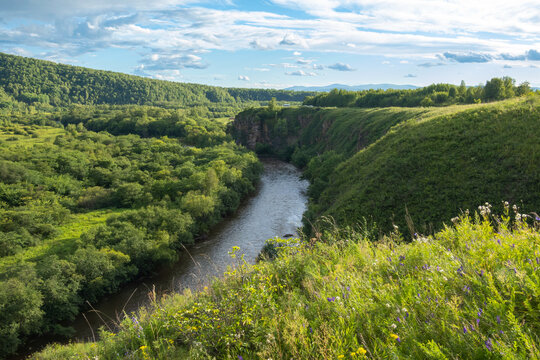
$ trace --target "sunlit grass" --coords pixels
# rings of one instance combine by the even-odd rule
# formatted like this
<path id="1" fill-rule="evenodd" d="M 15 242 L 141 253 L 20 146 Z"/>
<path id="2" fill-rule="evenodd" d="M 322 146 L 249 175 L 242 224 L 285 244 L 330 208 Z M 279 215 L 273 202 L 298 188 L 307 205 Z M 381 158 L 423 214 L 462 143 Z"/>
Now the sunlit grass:
<path id="1" fill-rule="evenodd" d="M 0 273 L 2 273 L 8 266 L 23 260 L 30 260 L 34 261 L 48 254 L 55 254 L 60 256 L 72 253 L 78 248 L 77 242 L 82 234 L 94 227 L 105 223 L 109 216 L 120 213 L 126 209 L 105 209 L 79 214 L 70 215 L 70 218 L 63 224 L 57 227 L 58 235 L 50 239 L 46 239 L 40 244 L 36 246 L 28 248 L 14 255 L 6 257 L 0 258 Z"/>
<path id="2" fill-rule="evenodd" d="M 0 127 L 0 140 L 3 144 L 3 146 L 14 147 L 20 146 L 27 147 L 33 146 L 38 144 L 42 144 L 54 141 L 56 136 L 65 134 L 65 130 L 61 128 L 35 126 L 31 125 L 23 125 L 15 124 L 8 127 Z M 25 134 L 19 134 L 16 132 L 25 132 Z M 16 131 L 10 130 L 12 129 L 16 129 Z"/>

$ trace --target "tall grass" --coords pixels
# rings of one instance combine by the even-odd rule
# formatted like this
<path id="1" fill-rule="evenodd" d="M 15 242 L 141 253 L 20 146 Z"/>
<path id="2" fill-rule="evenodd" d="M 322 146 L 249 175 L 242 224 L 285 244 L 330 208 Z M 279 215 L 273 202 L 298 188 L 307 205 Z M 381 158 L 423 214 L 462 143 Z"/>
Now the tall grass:
<path id="1" fill-rule="evenodd" d="M 194 294 L 188 291 L 181 295 L 172 295 L 154 303 L 154 308 L 124 317 L 118 332 L 102 331 L 102 339 L 96 343 L 49 347 L 34 359 L 97 358 L 166 359 L 179 358 L 202 359 L 399 359 L 525 359 L 540 358 L 540 217 L 521 214 L 507 206 L 502 217 L 492 216 L 490 206 L 483 205 L 475 215 L 463 214 L 435 235 L 427 237 L 417 234 L 412 242 L 404 242 L 397 230 L 373 243 L 363 236 L 367 231 L 350 228 L 329 227 L 315 238 L 304 240 L 271 240 L 279 255 L 273 260 L 247 265 L 236 249 L 231 253 L 238 258 L 238 264 L 204 291 Z"/>

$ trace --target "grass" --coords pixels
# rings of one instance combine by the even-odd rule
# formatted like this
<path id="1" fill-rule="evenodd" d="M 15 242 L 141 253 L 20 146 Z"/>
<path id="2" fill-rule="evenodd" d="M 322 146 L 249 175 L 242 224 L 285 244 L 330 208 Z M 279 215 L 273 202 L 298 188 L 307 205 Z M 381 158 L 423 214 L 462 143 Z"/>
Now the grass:
<path id="1" fill-rule="evenodd" d="M 171 359 L 176 358 L 203 359 L 363 359 L 527 359 L 540 357 L 540 222 L 528 219 L 528 225 L 520 215 L 507 207 L 502 217 L 492 216 L 489 208 L 481 208 L 482 215 L 461 215 L 452 225 L 429 237 L 420 236 L 406 244 L 396 232 L 373 242 L 364 237 L 365 230 L 333 227 L 316 238 L 295 243 L 273 239 L 280 244 L 277 259 L 250 266 L 233 250 L 239 264 L 202 292 L 172 295 L 154 303 L 153 308 L 125 317 L 118 333 L 103 331 L 101 340 L 95 343 L 51 346 L 32 358 L 37 359 Z"/>
<path id="2" fill-rule="evenodd" d="M 0 258 L 0 274 L 4 272 L 7 267 L 21 261 L 26 260 L 35 261 L 50 254 L 54 254 L 61 256 L 73 253 L 79 246 L 77 242 L 82 234 L 94 227 L 105 223 L 108 217 L 115 214 L 119 214 L 126 209 L 105 209 L 79 214 L 73 214 L 68 221 L 57 228 L 58 235 L 36 246 L 28 248 L 14 255 L 6 257 Z"/>
<path id="3" fill-rule="evenodd" d="M 39 144 L 42 144 L 54 141 L 56 136 L 65 134 L 65 130 L 61 128 L 57 128 L 45 126 L 29 125 L 23 125 L 15 124 L 12 126 L 4 126 L 0 130 L 0 141 L 5 145 L 12 147 L 18 146 L 29 147 Z M 28 131 L 26 134 L 20 134 L 21 130 Z M 18 131 L 13 131 L 10 129 L 18 129 Z"/>
<path id="4" fill-rule="evenodd" d="M 331 175 L 324 190 L 318 199 L 311 204 L 310 212 L 313 219 L 321 215 L 332 216 L 341 224 L 353 224 L 363 218 L 370 218 L 386 231 L 396 224 L 405 231 L 411 223 L 410 234 L 438 230 L 462 209 L 469 208 L 483 201 L 493 202 L 501 210 L 501 199 L 527 205 L 526 211 L 533 211 L 540 208 L 540 200 L 537 195 L 540 191 L 540 99 L 536 97 L 475 106 L 455 106 L 448 108 L 439 108 L 430 113 L 421 114 L 400 123 L 390 129 L 379 138 L 341 163 Z M 411 214 L 412 222 L 406 223 L 407 211 Z"/>

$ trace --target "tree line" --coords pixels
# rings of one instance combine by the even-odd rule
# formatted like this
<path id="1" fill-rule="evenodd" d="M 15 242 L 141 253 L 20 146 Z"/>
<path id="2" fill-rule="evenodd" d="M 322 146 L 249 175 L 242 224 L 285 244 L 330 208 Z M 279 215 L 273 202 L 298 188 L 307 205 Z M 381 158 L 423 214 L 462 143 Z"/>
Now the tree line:
<path id="1" fill-rule="evenodd" d="M 493 78 L 483 85 L 467 87 L 463 80 L 459 86 L 448 84 L 434 84 L 421 88 L 409 90 L 375 90 L 351 91 L 336 89 L 329 92 L 307 97 L 302 104 L 306 105 L 325 107 L 358 107 L 362 108 L 383 107 L 413 107 L 446 106 L 456 104 L 469 104 L 501 100 L 528 94 L 531 90 L 528 81 L 516 86 L 515 80 L 509 77 Z"/>

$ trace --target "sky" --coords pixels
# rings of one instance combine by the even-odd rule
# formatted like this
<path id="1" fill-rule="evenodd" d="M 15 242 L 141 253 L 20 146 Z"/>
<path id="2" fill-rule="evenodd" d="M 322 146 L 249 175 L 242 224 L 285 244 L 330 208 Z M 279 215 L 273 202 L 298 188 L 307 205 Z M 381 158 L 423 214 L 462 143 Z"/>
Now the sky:
<path id="1" fill-rule="evenodd" d="M 390 83 L 422 86 L 434 83 L 460 83 L 462 79 L 469 85 L 478 85 L 493 77 L 511 76 L 519 83 L 529 81 L 532 86 L 540 86 L 540 0 L 220 0 L 209 1 L 197 0 L 0 0 L 0 52 L 8 53 L 97 69 L 109 70 L 159 79 L 232 87 L 283 88 L 291 86 L 318 86 L 338 83 L 350 85 Z"/>

